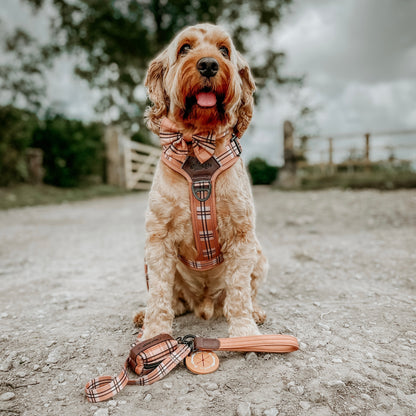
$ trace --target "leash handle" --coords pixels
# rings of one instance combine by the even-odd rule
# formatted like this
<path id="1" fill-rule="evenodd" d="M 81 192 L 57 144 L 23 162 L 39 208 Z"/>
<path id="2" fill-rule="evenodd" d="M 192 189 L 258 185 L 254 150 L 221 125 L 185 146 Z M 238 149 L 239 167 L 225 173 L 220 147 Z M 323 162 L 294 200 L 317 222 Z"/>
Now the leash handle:
<path id="1" fill-rule="evenodd" d="M 178 344 L 174 350 L 168 351 L 164 354 L 166 358 L 161 362 L 151 371 L 144 370 L 138 379 L 129 379 L 127 372 L 127 368 L 129 361 L 129 359 L 125 362 L 124 367 L 120 373 L 116 376 L 100 376 L 88 382 L 85 387 L 85 393 L 88 401 L 93 403 L 105 401 L 116 395 L 120 391 L 128 384 L 131 385 L 150 385 L 164 377 L 186 358 L 191 353 L 191 348 L 186 344 Z"/>
<path id="2" fill-rule="evenodd" d="M 194 347 L 196 350 L 209 351 L 223 351 L 246 352 L 286 353 L 292 352 L 299 349 L 299 345 L 298 341 L 295 337 L 288 335 L 261 335 L 241 337 L 225 338 L 208 338 L 196 337 L 194 341 Z"/>

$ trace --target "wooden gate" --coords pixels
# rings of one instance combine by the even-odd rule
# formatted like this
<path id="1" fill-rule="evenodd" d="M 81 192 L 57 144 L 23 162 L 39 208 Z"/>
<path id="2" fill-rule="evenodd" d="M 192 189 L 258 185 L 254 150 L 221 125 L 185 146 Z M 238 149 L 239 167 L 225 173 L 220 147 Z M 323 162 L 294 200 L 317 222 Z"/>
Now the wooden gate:
<path id="1" fill-rule="evenodd" d="M 129 140 L 130 139 L 125 139 L 123 144 L 124 150 L 125 185 L 127 189 L 149 189 L 151 185 L 156 167 L 162 151 L 158 148 Z"/>
<path id="2" fill-rule="evenodd" d="M 145 190 L 150 188 L 155 170 L 161 153 L 161 149 L 157 147 L 142 144 L 131 140 L 117 127 L 111 126 L 107 128 L 105 136 L 107 167 L 107 183 L 129 189 Z"/>

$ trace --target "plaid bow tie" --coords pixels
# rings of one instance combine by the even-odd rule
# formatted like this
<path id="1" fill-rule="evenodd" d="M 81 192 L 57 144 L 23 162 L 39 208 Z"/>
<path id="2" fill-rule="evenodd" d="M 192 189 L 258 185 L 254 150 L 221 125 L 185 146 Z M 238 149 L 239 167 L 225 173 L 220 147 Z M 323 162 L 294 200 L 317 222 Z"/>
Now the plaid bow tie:
<path id="1" fill-rule="evenodd" d="M 216 137 L 211 131 L 204 135 L 198 133 L 193 135 L 188 136 L 181 133 L 175 123 L 165 117 L 164 117 L 161 122 L 159 135 L 161 140 L 161 144 L 167 156 L 172 157 L 183 162 L 189 154 L 189 146 L 191 143 L 195 155 L 200 163 L 204 163 L 213 156 L 215 149 Z"/>

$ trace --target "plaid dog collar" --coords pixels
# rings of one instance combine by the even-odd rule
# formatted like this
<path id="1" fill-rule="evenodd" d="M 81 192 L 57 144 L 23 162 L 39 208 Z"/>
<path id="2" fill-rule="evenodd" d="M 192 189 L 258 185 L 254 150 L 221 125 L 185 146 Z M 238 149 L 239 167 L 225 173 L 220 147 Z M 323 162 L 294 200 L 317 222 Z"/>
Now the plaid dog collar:
<path id="1" fill-rule="evenodd" d="M 175 124 L 166 118 L 161 123 L 160 137 L 163 149 L 162 160 L 168 167 L 185 177 L 188 180 L 193 230 L 195 244 L 198 254 L 195 259 L 188 259 L 179 255 L 180 260 L 191 269 L 202 271 L 209 270 L 223 262 L 223 257 L 218 239 L 215 194 L 215 182 L 218 175 L 226 170 L 236 163 L 242 151 L 238 137 L 232 135 L 223 153 L 217 156 L 213 155 L 215 148 L 215 141 L 210 133 L 205 142 L 213 145 L 209 158 L 206 158 L 206 153 L 201 158 L 201 144 L 196 145 L 195 137 L 190 141 L 186 142 L 178 131 L 174 132 Z M 190 146 L 194 149 L 195 156 L 189 156 Z M 170 138 L 167 138 L 168 130 Z"/>

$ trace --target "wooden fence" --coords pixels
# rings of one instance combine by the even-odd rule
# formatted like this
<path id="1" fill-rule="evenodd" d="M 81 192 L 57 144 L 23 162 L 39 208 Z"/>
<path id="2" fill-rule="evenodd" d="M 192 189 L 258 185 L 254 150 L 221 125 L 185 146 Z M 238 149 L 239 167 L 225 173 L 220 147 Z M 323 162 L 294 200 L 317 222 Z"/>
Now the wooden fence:
<path id="1" fill-rule="evenodd" d="M 160 148 L 155 147 L 132 141 L 122 133 L 121 129 L 112 126 L 106 129 L 105 137 L 107 166 L 107 182 L 110 184 L 123 187 L 127 189 L 134 189 L 141 190 L 150 188 L 155 170 L 161 153 Z"/>
<path id="2" fill-rule="evenodd" d="M 279 181 L 282 186 L 293 187 L 299 180 L 298 169 L 316 169 L 322 174 L 331 174 L 342 169 L 352 172 L 357 169 L 370 170 L 371 166 L 385 164 L 406 164 L 410 165 L 416 161 L 416 130 L 404 130 L 377 132 L 355 133 L 339 135 L 297 137 L 291 121 L 284 121 L 284 165 L 279 176 Z M 393 143 L 384 144 L 382 138 L 413 136 L 407 143 L 401 143 L 397 140 Z M 397 152 L 405 152 L 404 157 L 397 156 Z M 317 152 L 319 154 L 318 161 L 316 157 Z M 315 153 L 315 160 L 311 157 Z"/>

